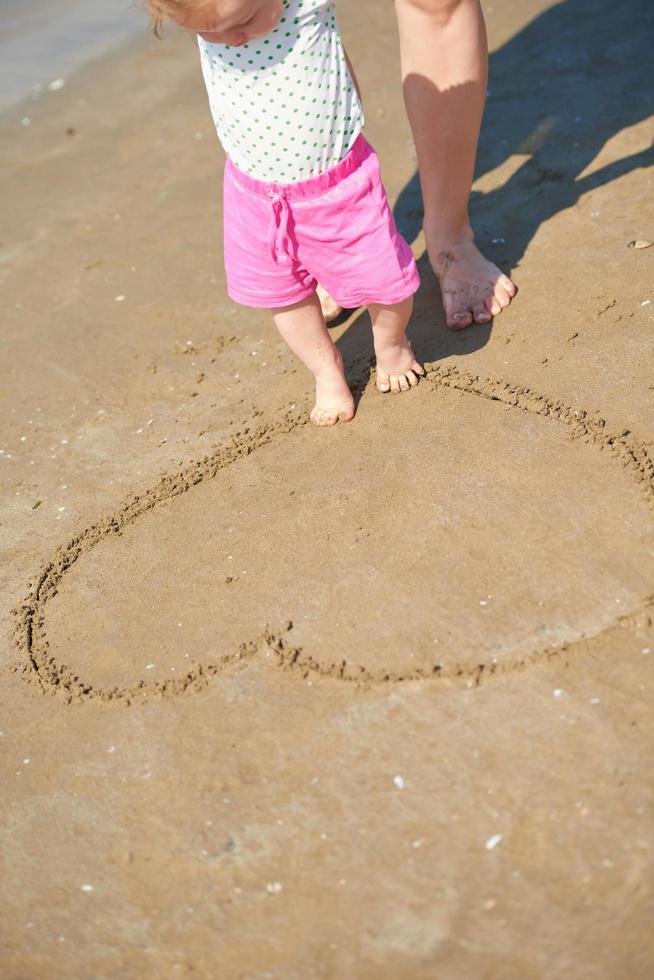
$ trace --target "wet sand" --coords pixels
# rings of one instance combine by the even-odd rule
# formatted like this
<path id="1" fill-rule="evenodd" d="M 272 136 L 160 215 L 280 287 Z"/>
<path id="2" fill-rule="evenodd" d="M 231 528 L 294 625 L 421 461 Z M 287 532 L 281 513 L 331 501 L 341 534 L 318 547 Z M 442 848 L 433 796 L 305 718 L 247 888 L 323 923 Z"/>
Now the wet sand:
<path id="1" fill-rule="evenodd" d="M 399 225 L 413 243 L 423 279 L 409 333 L 429 373 L 414 392 L 382 396 L 371 381 L 372 349 L 367 315 L 356 310 L 334 328 L 359 405 L 354 423 L 319 430 L 307 423 L 312 387 L 263 312 L 238 308 L 225 297 L 219 212 L 222 153 L 214 137 L 193 40 L 171 33 L 162 45 L 144 37 L 67 77 L 63 88 L 26 102 L 0 116 L 4 197 L 0 276 L 4 299 L 0 433 L 3 669 L 0 683 L 2 974 L 12 979 L 71 976 L 398 980 L 587 980 L 651 977 L 653 734 L 650 689 L 654 650 L 654 248 L 634 249 L 629 241 L 654 239 L 651 165 L 654 100 L 643 79 L 649 9 L 635 1 L 628 16 L 599 1 L 590 25 L 581 0 L 555 6 L 529 0 L 519 15 L 503 0 L 487 8 L 492 55 L 489 97 L 471 210 L 481 243 L 521 287 L 517 301 L 490 326 L 449 333 L 423 252 L 413 147 L 402 107 L 392 15 L 369 37 L 373 3 L 342 4 L 340 19 L 364 94 L 367 136 L 377 147 Z"/>
<path id="2" fill-rule="evenodd" d="M 37 100 L 44 91 L 58 91 L 68 76 L 82 65 L 95 60 L 135 37 L 142 37 L 150 20 L 144 10 L 131 0 L 56 0 L 55 4 L 42 0 L 0 0 L 0 16 L 2 20 L 2 32 L 0 36 L 0 109 L 4 109 L 30 96 Z M 29 111 L 29 100 L 24 107 Z"/>

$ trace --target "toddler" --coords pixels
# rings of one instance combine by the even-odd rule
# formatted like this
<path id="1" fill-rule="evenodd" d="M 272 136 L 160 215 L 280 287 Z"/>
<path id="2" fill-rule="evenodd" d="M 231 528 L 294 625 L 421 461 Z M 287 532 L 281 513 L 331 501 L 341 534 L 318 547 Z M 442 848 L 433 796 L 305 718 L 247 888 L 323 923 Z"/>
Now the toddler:
<path id="1" fill-rule="evenodd" d="M 425 370 L 416 360 L 405 333 L 419 277 L 411 249 L 398 232 L 383 187 L 377 155 L 363 135 L 364 116 L 355 76 L 341 42 L 333 0 L 146 0 L 153 14 L 155 34 L 165 16 L 197 34 L 202 68 L 213 119 L 227 158 L 223 184 L 224 256 L 228 293 L 237 304 L 270 309 L 281 336 L 316 378 L 316 403 L 309 417 L 316 425 L 331 425 L 354 417 L 354 401 L 345 379 L 341 353 L 330 338 L 316 290 L 319 282 L 342 308 L 367 307 L 371 316 L 379 390 L 398 392 L 414 387 Z"/>

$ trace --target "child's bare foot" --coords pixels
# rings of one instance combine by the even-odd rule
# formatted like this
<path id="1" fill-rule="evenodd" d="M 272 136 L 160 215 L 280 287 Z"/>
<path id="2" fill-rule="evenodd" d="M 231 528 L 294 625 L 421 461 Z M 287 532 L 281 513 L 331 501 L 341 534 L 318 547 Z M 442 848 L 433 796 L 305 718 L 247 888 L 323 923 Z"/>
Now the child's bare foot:
<path id="1" fill-rule="evenodd" d="M 318 297 L 324 318 L 326 323 L 334 322 L 341 313 L 343 309 L 319 283 L 316 288 L 316 293 Z"/>
<path id="2" fill-rule="evenodd" d="M 377 358 L 376 383 L 378 390 L 385 392 L 391 391 L 396 392 L 405 391 L 418 384 L 417 375 L 424 375 L 424 369 L 415 358 L 410 343 L 404 334 L 395 346 L 376 351 Z"/>
<path id="3" fill-rule="evenodd" d="M 330 426 L 339 421 L 349 421 L 354 417 L 355 411 L 354 399 L 345 379 L 343 368 L 343 361 L 341 352 L 335 347 L 333 363 L 316 374 L 316 403 L 310 414 L 311 421 L 318 426 Z"/>
<path id="4" fill-rule="evenodd" d="M 418 376 L 425 374 L 424 368 L 416 359 L 405 332 L 413 307 L 413 297 L 409 297 L 400 303 L 389 305 L 369 304 L 377 366 L 376 375 L 376 387 L 383 392 L 396 392 L 405 391 L 418 384 Z"/>
<path id="5" fill-rule="evenodd" d="M 310 414 L 311 421 L 318 426 L 330 426 L 339 421 L 350 421 L 355 414 L 354 399 L 345 379 L 342 354 L 334 344 L 327 329 L 317 294 L 313 292 L 306 298 L 294 304 L 273 310 L 274 319 L 280 333 L 291 349 L 302 361 L 316 378 L 316 403 Z"/>

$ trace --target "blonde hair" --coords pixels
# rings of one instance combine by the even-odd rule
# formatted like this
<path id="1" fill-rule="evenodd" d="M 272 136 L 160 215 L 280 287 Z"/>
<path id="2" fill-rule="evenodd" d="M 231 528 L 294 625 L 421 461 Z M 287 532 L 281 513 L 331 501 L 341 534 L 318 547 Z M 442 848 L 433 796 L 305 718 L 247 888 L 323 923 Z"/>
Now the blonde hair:
<path id="1" fill-rule="evenodd" d="M 145 0 L 145 5 L 151 16 L 151 26 L 152 32 L 157 38 L 161 39 L 161 28 L 166 18 L 171 11 L 183 9 L 191 5 L 192 0 Z"/>

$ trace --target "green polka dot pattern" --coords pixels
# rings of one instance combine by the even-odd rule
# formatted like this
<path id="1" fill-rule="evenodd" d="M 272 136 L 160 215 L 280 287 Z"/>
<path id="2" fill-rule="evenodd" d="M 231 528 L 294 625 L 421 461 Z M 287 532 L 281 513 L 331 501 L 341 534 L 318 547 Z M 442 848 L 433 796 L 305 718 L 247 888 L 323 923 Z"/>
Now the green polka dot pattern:
<path id="1" fill-rule="evenodd" d="M 202 69 L 216 131 L 225 151 L 237 168 L 255 178 L 269 182 L 290 183 L 318 175 L 336 164 L 348 152 L 364 125 L 363 110 L 346 63 L 333 0 L 283 0 L 282 16 L 272 31 L 238 47 L 209 43 L 198 35 Z"/>

